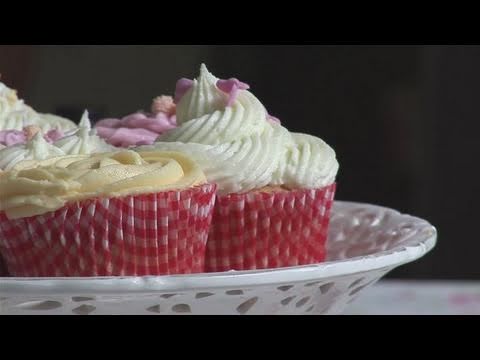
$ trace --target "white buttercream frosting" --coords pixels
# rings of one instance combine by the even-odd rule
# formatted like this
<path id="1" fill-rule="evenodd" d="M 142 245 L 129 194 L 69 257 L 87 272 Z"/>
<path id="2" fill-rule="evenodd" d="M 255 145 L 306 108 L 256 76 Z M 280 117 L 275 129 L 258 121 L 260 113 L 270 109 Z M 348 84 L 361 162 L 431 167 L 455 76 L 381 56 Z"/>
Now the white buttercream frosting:
<path id="1" fill-rule="evenodd" d="M 267 111 L 260 101 L 249 91 L 241 90 L 231 105 L 227 107 L 228 95 L 217 87 L 217 79 L 202 64 L 199 76 L 177 105 L 177 121 L 178 127 L 160 136 L 153 146 L 141 147 L 184 152 L 190 156 L 199 164 L 210 182 L 218 183 L 220 193 L 244 192 L 261 188 L 268 185 L 280 185 L 290 188 L 320 188 L 334 183 L 338 168 L 335 152 L 324 141 L 316 137 L 304 134 L 292 133 L 282 126 L 267 120 Z"/>

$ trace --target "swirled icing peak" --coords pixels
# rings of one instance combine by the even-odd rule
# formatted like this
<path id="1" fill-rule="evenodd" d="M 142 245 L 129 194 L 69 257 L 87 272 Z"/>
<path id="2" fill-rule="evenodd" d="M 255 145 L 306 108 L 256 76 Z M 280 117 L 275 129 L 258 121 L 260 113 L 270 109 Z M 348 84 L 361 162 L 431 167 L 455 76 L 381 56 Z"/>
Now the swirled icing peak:
<path id="1" fill-rule="evenodd" d="M 66 136 L 54 142 L 55 146 L 63 150 L 66 155 L 77 155 L 79 154 L 83 155 L 95 153 L 112 151 L 114 147 L 108 144 L 96 134 L 96 130 L 92 128 L 87 109 L 85 110 L 79 123 L 78 129 Z"/>
<path id="2" fill-rule="evenodd" d="M 196 160 L 204 171 L 209 181 L 217 183 L 219 193 L 245 192 L 270 186 L 282 186 L 288 188 L 320 188 L 334 182 L 338 169 L 335 153 L 325 142 L 314 136 L 292 133 L 282 126 L 278 119 L 268 114 L 262 103 L 248 90 L 249 86 L 236 79 L 220 80 L 209 72 L 202 63 L 199 76 L 190 82 L 182 80 L 180 100 L 177 104 L 177 127 L 160 136 L 152 147 L 158 149 L 184 152 Z"/>

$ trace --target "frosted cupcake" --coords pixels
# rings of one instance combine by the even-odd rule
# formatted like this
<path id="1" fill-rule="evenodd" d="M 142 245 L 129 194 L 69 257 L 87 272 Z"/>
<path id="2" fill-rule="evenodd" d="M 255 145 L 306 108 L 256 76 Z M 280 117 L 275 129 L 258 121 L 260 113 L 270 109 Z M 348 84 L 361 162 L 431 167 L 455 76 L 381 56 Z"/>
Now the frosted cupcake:
<path id="1" fill-rule="evenodd" d="M 15 169 L 0 174 L 0 252 L 11 276 L 91 276 L 156 275 L 204 272 L 205 249 L 214 201 L 215 186 L 207 183 L 205 176 L 196 163 L 188 157 L 176 152 L 137 152 L 125 150 L 119 152 L 89 155 L 62 156 L 38 162 L 36 166 L 17 164 Z"/>
<path id="2" fill-rule="evenodd" d="M 150 113 L 138 112 L 127 116 L 121 119 L 104 119 L 99 121 L 95 126 L 99 136 L 112 145 L 119 147 L 127 147 L 152 144 L 160 135 L 169 130 L 176 127 L 175 106 L 172 98 L 168 96 L 161 96 L 154 99 L 152 104 Z"/>
<path id="3" fill-rule="evenodd" d="M 319 138 L 305 134 L 291 133 L 279 124 L 279 120 L 271 117 L 258 99 L 248 90 L 250 86 L 235 79 L 221 80 L 209 73 L 206 67 L 202 64 L 199 78 L 194 80 L 182 79 L 177 83 L 176 99 L 177 103 L 176 115 L 178 127 L 160 136 L 153 148 L 180 151 L 190 155 L 201 166 L 209 181 L 218 184 L 218 192 L 208 244 L 206 266 L 208 271 L 242 270 L 281 267 L 314 263 L 323 261 L 325 257 L 325 247 L 331 207 L 335 191 L 335 178 L 339 167 L 333 149 Z"/>
<path id="4" fill-rule="evenodd" d="M 51 114 L 44 114 L 38 113 L 17 97 L 16 91 L 8 87 L 0 81 L 0 130 L 22 130 L 25 126 L 32 125 L 37 125 L 44 133 L 54 129 L 62 131 L 68 131 L 76 128 L 76 124 L 67 119 Z"/>

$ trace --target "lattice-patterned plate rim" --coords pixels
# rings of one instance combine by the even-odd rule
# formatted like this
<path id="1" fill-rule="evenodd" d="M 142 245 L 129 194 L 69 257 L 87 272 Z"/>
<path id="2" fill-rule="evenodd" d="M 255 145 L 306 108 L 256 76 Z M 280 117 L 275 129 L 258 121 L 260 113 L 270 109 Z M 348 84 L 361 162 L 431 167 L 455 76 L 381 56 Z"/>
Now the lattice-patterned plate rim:
<path id="1" fill-rule="evenodd" d="M 345 213 L 360 212 L 382 213 L 391 217 L 392 221 L 399 224 L 406 223 L 411 234 L 391 248 L 369 254 L 343 259 L 338 259 L 318 264 L 277 269 L 244 271 L 236 271 L 217 273 L 185 275 L 136 277 L 59 278 L 0 278 L 0 295 L 51 295 L 75 293 L 114 294 L 126 293 L 130 295 L 155 292 L 176 292 L 207 289 L 222 289 L 235 287 L 275 285 L 280 283 L 310 281 L 325 281 L 348 275 L 390 268 L 414 261 L 422 257 L 435 246 L 437 237 L 437 230 L 425 220 L 410 215 L 402 214 L 395 210 L 375 205 L 351 202 L 336 201 L 333 210 L 331 232 L 335 232 L 335 217 Z"/>

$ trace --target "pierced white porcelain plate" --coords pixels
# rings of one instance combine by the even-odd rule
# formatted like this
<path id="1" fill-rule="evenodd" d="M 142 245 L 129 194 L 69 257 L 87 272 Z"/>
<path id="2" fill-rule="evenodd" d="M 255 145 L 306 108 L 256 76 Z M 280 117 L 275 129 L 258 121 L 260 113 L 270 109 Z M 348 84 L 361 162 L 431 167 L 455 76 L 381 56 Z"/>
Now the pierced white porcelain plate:
<path id="1" fill-rule="evenodd" d="M 338 314 L 367 288 L 388 272 L 401 265 L 419 259 L 435 246 L 437 234 L 436 229 L 426 221 L 385 208 L 371 205 L 336 201 L 333 209 L 328 243 L 327 262 L 319 264 L 278 269 L 189 275 L 137 277 L 83 278 L 0 278 L 0 314 L 234 314 Z"/>

